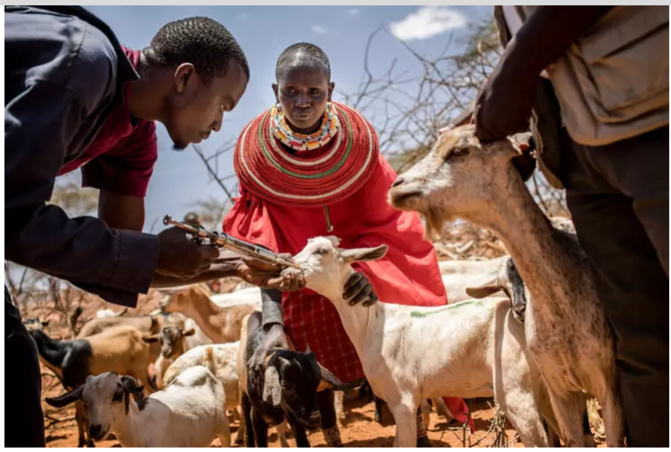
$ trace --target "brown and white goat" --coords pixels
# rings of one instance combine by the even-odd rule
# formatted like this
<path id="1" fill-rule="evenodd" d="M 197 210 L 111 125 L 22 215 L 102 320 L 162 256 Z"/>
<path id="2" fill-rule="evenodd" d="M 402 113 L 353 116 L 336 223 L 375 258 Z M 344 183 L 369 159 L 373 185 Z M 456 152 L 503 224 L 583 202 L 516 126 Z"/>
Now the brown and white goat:
<path id="1" fill-rule="evenodd" d="M 398 209 L 418 211 L 424 216 L 431 236 L 441 231 L 445 221 L 462 218 L 492 230 L 503 241 L 531 295 L 524 315 L 526 341 L 533 360 L 539 367 L 547 386 L 562 438 L 566 445 L 583 446 L 582 415 L 585 406 L 583 391 L 593 394 L 602 406 L 608 446 L 623 445 L 624 431 L 623 415 L 616 382 L 614 338 L 597 294 L 587 259 L 575 236 L 553 227 L 534 201 L 515 165 L 532 158 L 522 151 L 524 146 L 516 147 L 508 140 L 482 145 L 475 136 L 474 126 L 461 126 L 441 135 L 429 154 L 395 181 L 389 193 L 390 202 Z"/>

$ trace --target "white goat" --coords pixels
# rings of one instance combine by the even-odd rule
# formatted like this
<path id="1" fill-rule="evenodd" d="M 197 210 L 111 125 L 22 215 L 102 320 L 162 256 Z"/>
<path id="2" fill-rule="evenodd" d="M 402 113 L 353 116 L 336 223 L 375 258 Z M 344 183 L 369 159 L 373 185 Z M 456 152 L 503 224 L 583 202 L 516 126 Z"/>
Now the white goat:
<path id="1" fill-rule="evenodd" d="M 213 373 L 223 385 L 226 397 L 225 406 L 227 410 L 234 410 L 240 421 L 240 427 L 236 435 L 236 443 L 243 443 L 245 434 L 245 426 L 239 409 L 240 401 L 240 387 L 236 361 L 240 341 L 230 343 L 196 347 L 188 351 L 175 360 L 168 368 L 164 375 L 164 384 L 169 384 L 188 368 L 206 363 L 208 359 L 208 348 L 213 350 Z M 278 437 L 283 447 L 289 447 L 285 435 L 288 428 L 286 424 L 277 427 Z"/>
<path id="2" fill-rule="evenodd" d="M 194 366 L 183 371 L 168 387 L 136 402 L 130 399 L 131 394 L 135 395 L 141 390 L 134 378 L 109 372 L 87 378 L 85 384 L 59 397 L 46 400 L 53 406 L 63 406 L 82 399 L 88 407 L 90 415 L 90 434 L 96 440 L 103 439 L 109 432 L 113 432 L 123 447 L 209 447 L 215 437 L 219 437 L 222 447 L 230 447 L 230 429 L 224 405 L 225 396 L 223 385 L 206 366 Z"/>
<path id="3" fill-rule="evenodd" d="M 86 376 L 99 374 L 105 372 L 117 372 L 121 374 L 132 375 L 142 382 L 148 392 L 153 390 L 149 384 L 148 363 L 156 359 L 160 351 L 159 347 L 153 347 L 142 341 L 142 333 L 133 327 L 122 325 L 106 329 L 101 332 L 85 338 L 70 340 L 55 340 L 48 336 L 41 330 L 34 330 L 30 332 L 37 345 L 40 359 L 43 365 L 53 371 L 67 389 L 75 388 L 83 384 Z M 86 438 L 86 426 L 88 422 L 84 408 L 81 403 L 75 403 L 75 409 L 78 432 L 78 446 L 93 445 L 91 438 Z"/>
<path id="4" fill-rule="evenodd" d="M 624 430 L 622 410 L 616 382 L 614 340 L 596 291 L 588 262 L 575 236 L 553 227 L 533 200 L 514 164 L 527 163 L 533 158 L 506 140 L 482 146 L 475 136 L 473 126 L 462 126 L 443 134 L 428 155 L 396 180 L 389 194 L 391 203 L 398 209 L 419 211 L 425 216 L 430 232 L 441 231 L 444 221 L 459 217 L 494 231 L 509 251 L 531 295 L 525 312 L 525 334 L 530 354 L 542 373 L 560 429 L 559 434 L 566 445 L 583 446 L 582 415 L 584 410 L 583 391 L 593 394 L 602 406 L 608 446 L 623 445 Z"/>
<path id="5" fill-rule="evenodd" d="M 212 351 L 212 365 L 211 369 L 213 373 L 224 386 L 226 397 L 225 403 L 226 409 L 235 409 L 239 404 L 239 385 L 237 373 L 236 360 L 238 348 L 240 341 L 230 343 L 199 346 L 187 351 L 176 359 L 168 368 L 164 375 L 164 382 L 167 387 L 170 383 L 188 368 L 199 365 L 204 365 L 208 362 L 210 350 Z"/>
<path id="6" fill-rule="evenodd" d="M 356 349 L 368 380 L 375 394 L 386 401 L 396 421 L 397 431 L 394 446 L 411 447 L 416 444 L 416 412 L 421 400 L 442 396 L 465 397 L 494 397 L 518 432 L 525 445 L 548 446 L 548 439 L 539 410 L 552 422 L 552 412 L 542 406 L 542 384 L 537 371 L 527 360 L 522 325 L 510 316 L 510 303 L 507 299 L 469 300 L 445 306 L 431 307 L 409 306 L 380 302 L 370 307 L 350 306 L 342 297 L 342 288 L 352 272 L 351 262 L 379 259 L 386 253 L 387 246 L 363 249 L 339 250 L 336 237 L 319 237 L 309 240 L 306 248 L 293 258 L 301 266 L 307 287 L 330 299 L 338 311 L 344 327 Z"/>

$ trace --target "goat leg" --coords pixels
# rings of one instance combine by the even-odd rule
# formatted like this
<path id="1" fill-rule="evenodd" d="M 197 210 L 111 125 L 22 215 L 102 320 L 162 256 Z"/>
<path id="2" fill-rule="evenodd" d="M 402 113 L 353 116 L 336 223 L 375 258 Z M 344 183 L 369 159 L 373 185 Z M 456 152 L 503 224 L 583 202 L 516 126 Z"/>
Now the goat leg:
<path id="1" fill-rule="evenodd" d="M 83 412 L 82 414 L 83 408 L 83 404 L 80 402 L 75 402 L 75 417 L 77 425 L 78 431 L 78 443 L 77 447 L 84 447 L 86 444 L 86 438 L 84 425 Z"/>
<path id="2" fill-rule="evenodd" d="M 428 432 L 427 430 L 428 426 L 425 422 L 423 414 L 422 406 L 420 405 L 417 410 L 417 447 L 433 447 L 428 437 Z"/>
<path id="3" fill-rule="evenodd" d="M 238 421 L 239 425 L 238 431 L 237 431 L 235 440 L 235 444 L 240 444 L 238 445 L 244 444 L 245 438 L 245 428 L 246 426 L 242 412 L 242 408 L 243 407 L 239 406 L 232 410 L 232 415 L 233 419 Z"/>
<path id="4" fill-rule="evenodd" d="M 296 442 L 296 447 L 310 447 L 310 444 L 306 434 L 306 430 L 304 426 L 297 421 L 293 415 L 289 414 L 287 417 L 288 421 L 291 426 Z"/>
<path id="5" fill-rule="evenodd" d="M 331 389 L 326 389 L 317 393 L 317 405 L 321 415 L 320 426 L 328 447 L 338 447 L 342 446 L 339 429 L 338 430 L 337 419 L 335 408 L 335 392 Z"/>
<path id="6" fill-rule="evenodd" d="M 286 448 L 290 447 L 290 446 L 287 440 L 287 435 L 289 431 L 289 426 L 286 420 L 275 426 L 275 428 L 281 447 Z"/>
<path id="7" fill-rule="evenodd" d="M 245 392 L 241 392 L 241 407 L 243 415 L 241 421 L 241 429 L 244 423 L 245 437 L 245 447 L 255 447 L 254 431 L 254 427 L 252 422 L 251 413 L 252 407 L 248 396 Z"/>
<path id="8" fill-rule="evenodd" d="M 383 422 L 382 421 L 382 409 L 384 402 L 380 397 L 374 396 L 375 414 L 375 421 L 379 423 Z"/>
<path id="9" fill-rule="evenodd" d="M 411 406 L 410 405 L 397 402 L 393 404 L 388 402 L 388 406 L 393 416 L 396 426 L 396 437 L 394 443 L 394 447 L 415 447 L 417 443 L 417 425 L 416 421 L 417 405 Z"/>
<path id="10" fill-rule="evenodd" d="M 252 406 L 251 415 L 251 420 L 254 438 L 256 442 L 256 447 L 268 447 L 268 426 L 267 422 L 263 419 L 262 415 Z"/>

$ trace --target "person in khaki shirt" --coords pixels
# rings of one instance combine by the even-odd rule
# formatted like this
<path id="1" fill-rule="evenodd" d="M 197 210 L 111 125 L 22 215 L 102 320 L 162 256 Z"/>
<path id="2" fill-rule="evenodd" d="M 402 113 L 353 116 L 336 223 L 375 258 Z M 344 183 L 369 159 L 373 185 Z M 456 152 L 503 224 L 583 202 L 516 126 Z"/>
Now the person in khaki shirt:
<path id="1" fill-rule="evenodd" d="M 592 265 L 598 291 L 616 336 L 617 362 L 629 447 L 669 446 L 669 368 L 668 191 L 669 171 L 668 84 L 668 7 L 603 7 L 531 7 L 505 6 L 495 8 L 495 17 L 505 49 L 500 62 L 483 87 L 475 104 L 474 116 L 477 137 L 483 142 L 495 141 L 515 133 L 528 130 L 530 119 L 543 169 L 549 181 L 558 188 L 565 188 L 568 206 L 580 241 Z"/>

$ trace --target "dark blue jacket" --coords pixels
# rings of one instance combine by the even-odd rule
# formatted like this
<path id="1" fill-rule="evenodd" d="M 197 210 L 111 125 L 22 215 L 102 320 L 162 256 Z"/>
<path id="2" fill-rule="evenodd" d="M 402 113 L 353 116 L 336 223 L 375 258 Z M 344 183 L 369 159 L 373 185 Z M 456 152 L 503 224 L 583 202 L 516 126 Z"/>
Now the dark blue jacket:
<path id="1" fill-rule="evenodd" d="M 81 7 L 5 7 L 5 259 L 64 279 L 111 302 L 135 307 L 138 293 L 147 293 L 158 261 L 158 242 L 156 236 L 132 231 L 110 229 L 102 220 L 92 217 L 69 218 L 59 206 L 45 204 L 51 197 L 56 176 L 63 165 L 83 152 L 92 140 L 111 111 L 122 102 L 122 85 L 139 77 L 111 30 L 103 22 Z"/>

